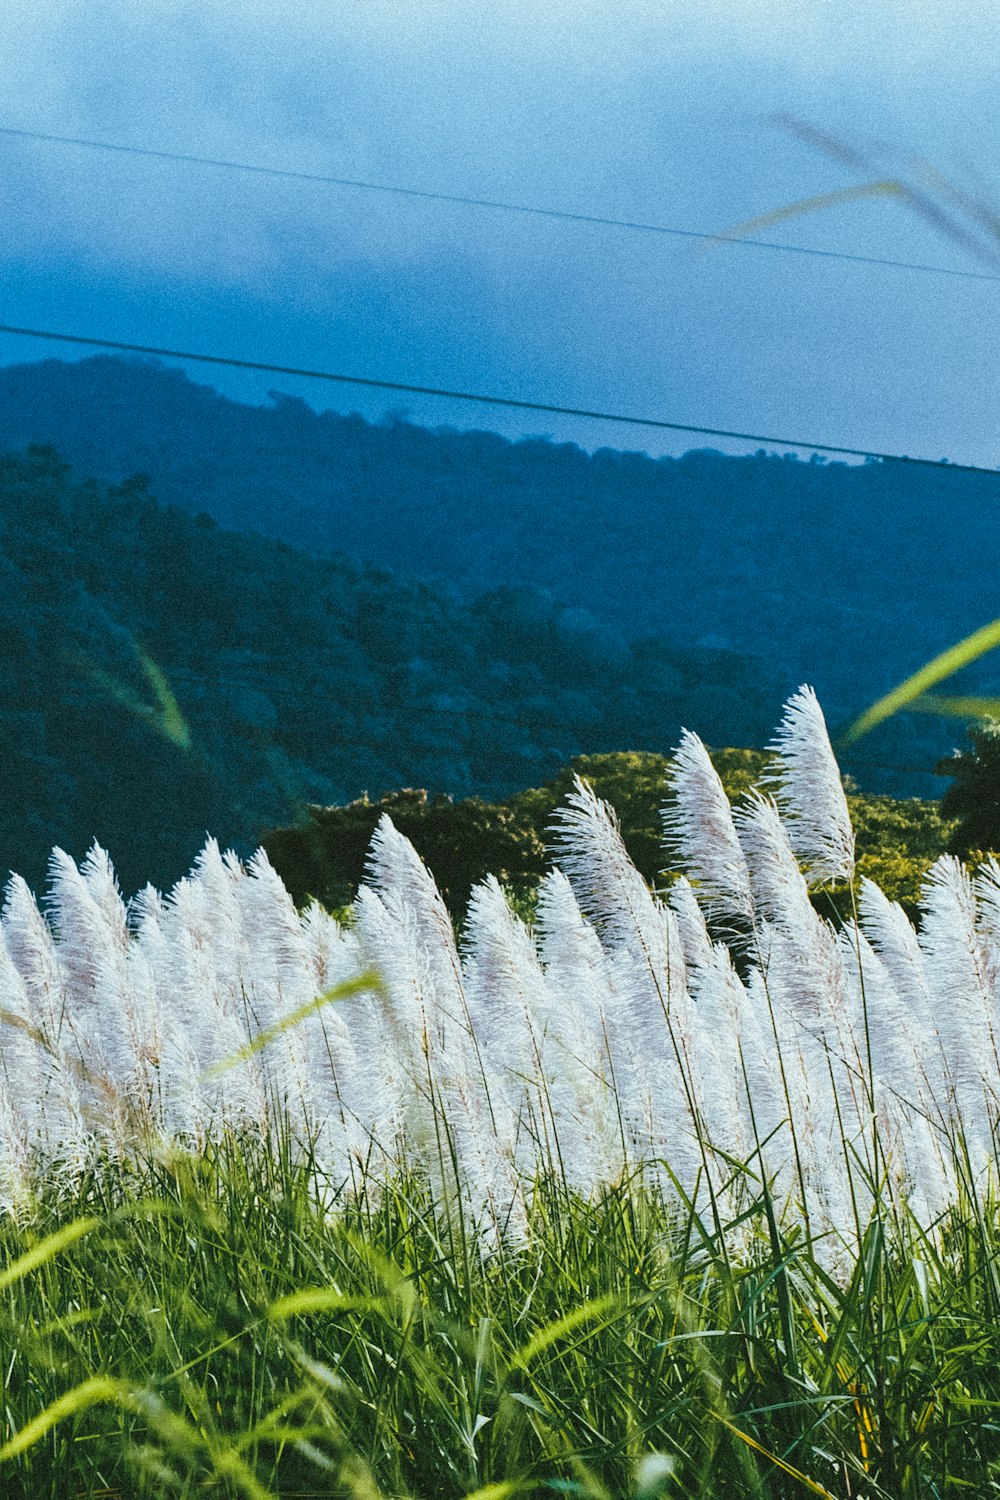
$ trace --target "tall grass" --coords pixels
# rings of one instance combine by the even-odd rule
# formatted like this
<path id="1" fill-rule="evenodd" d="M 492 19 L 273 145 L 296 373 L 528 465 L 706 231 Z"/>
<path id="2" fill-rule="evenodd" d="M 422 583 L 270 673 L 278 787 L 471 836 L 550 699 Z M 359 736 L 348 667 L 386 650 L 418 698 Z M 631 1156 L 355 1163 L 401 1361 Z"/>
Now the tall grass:
<path id="1" fill-rule="evenodd" d="M 507 1495 L 925 1497 L 995 1489 L 1000 1245 L 996 1132 L 1000 1095 L 1000 866 L 971 876 L 946 858 L 927 877 L 921 933 L 856 870 L 849 814 L 818 703 L 803 690 L 785 708 L 770 796 L 755 792 L 733 814 L 703 745 L 688 734 L 673 765 L 667 849 L 687 875 L 661 901 L 631 866 L 611 813 L 580 783 L 554 829 L 558 870 L 544 882 L 534 934 L 515 918 L 495 881 L 475 891 L 460 945 L 428 871 L 386 820 L 348 932 L 314 908 L 300 918 L 265 860 L 245 868 L 211 848 L 166 902 L 148 890 L 127 913 L 99 851 L 80 868 L 56 854 L 48 922 L 16 879 L 7 893 L 0 949 L 0 1349 L 4 1386 L 0 1494 L 194 1495 L 501 1498 Z M 836 927 L 817 914 L 808 881 L 844 886 L 856 916 Z"/>
<path id="2" fill-rule="evenodd" d="M 830 1277 L 799 1227 L 782 1231 L 763 1187 L 747 1200 L 741 1223 L 710 1227 L 693 1211 L 625 1181 L 589 1203 L 548 1177 L 532 1193 L 527 1247 L 488 1250 L 458 1214 L 433 1203 L 423 1181 L 400 1177 L 373 1202 L 360 1195 L 330 1215 L 307 1168 L 228 1137 L 198 1156 L 144 1163 L 141 1196 L 107 1176 L 80 1183 L 72 1199 L 39 1201 L 28 1224 L 3 1226 L 2 1336 L 7 1443 L 0 1460 L 0 1491 L 11 1500 L 74 1495 L 421 1496 L 577 1495 L 582 1496 L 925 1496 L 992 1493 L 1000 1446 L 996 1413 L 1000 1299 L 996 1202 L 964 1203 L 930 1236 L 896 1204 L 867 1224 L 847 1276 Z"/>

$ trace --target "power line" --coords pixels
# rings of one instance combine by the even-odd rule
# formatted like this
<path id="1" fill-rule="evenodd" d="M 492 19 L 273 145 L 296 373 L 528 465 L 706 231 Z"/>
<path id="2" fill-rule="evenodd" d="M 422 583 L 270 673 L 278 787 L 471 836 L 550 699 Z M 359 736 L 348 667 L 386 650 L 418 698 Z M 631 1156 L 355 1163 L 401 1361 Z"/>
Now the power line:
<path id="1" fill-rule="evenodd" d="M 658 235 L 722 245 L 728 244 L 789 254 L 993 283 L 1000 282 L 1000 275 L 995 273 L 810 247 L 591 214 L 374 182 L 369 180 L 343 177 L 157 149 L 4 126 L 0 126 L 0 135 L 11 138 L 192 165 L 455 205 Z"/>
<path id="2" fill-rule="evenodd" d="M 805 440 L 792 439 L 583 408 L 572 407 L 517 398 L 420 385 L 335 372 L 274 364 L 232 357 L 19 326 L 0 324 L 0 334 L 245 370 L 467 402 L 476 404 L 705 436 L 866 459 L 905 463 L 996 476 L 1000 470 L 983 466 L 928 459 Z"/>

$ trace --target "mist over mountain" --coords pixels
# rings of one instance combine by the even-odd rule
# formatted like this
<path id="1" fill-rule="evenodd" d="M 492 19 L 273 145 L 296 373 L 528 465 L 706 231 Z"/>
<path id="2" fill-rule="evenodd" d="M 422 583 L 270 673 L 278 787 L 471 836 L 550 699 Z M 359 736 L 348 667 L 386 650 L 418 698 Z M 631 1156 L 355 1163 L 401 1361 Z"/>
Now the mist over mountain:
<path id="1" fill-rule="evenodd" d="M 607 448 L 594 453 L 541 439 L 512 442 L 487 432 L 421 429 L 397 415 L 377 424 L 276 394 L 265 408 L 240 405 L 156 362 L 98 358 L 71 363 L 54 360 L 0 369 L 0 448 L 51 442 L 80 472 L 116 482 L 143 470 L 163 502 L 295 545 L 316 557 L 335 554 L 448 584 L 467 600 L 496 588 L 541 588 L 566 605 L 579 607 L 627 643 L 656 634 L 674 643 L 755 655 L 785 692 L 806 679 L 815 685 L 835 727 L 932 655 L 997 614 L 993 564 L 1000 541 L 1000 478 L 905 463 L 843 464 L 767 454 L 733 458 L 707 449 L 661 459 Z M 884 726 L 850 762 L 859 781 L 878 789 L 935 794 L 941 784 L 917 772 L 962 739 L 962 726 L 909 716 Z M 536 628 L 529 595 L 510 602 L 501 627 L 511 640 L 529 640 Z M 962 687 L 991 681 L 989 662 L 967 672 Z M 692 709 L 684 720 L 704 731 Z"/>

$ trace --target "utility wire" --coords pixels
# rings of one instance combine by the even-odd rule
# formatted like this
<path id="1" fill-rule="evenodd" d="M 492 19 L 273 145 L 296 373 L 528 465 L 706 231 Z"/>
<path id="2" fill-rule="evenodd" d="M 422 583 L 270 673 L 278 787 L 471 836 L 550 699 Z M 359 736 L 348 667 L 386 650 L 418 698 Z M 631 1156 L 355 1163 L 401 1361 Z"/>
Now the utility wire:
<path id="1" fill-rule="evenodd" d="M 689 424 L 679 422 L 541 402 L 524 399 L 420 385 L 321 370 L 274 364 L 231 357 L 20 326 L 0 324 L 0 334 L 245 370 L 467 402 L 483 405 L 656 429 L 866 459 L 905 463 L 996 476 L 1000 470 L 983 466 L 928 459 L 845 446 Z"/>
<path id="2" fill-rule="evenodd" d="M 273 178 L 286 179 L 435 202 L 557 220 L 724 245 L 728 244 L 770 251 L 977 281 L 1000 282 L 1000 275 L 983 271 L 831 250 L 664 225 L 510 202 L 392 185 L 357 179 L 201 156 L 162 149 L 147 148 L 0 125 L 0 135 L 12 138 L 225 170 Z"/>

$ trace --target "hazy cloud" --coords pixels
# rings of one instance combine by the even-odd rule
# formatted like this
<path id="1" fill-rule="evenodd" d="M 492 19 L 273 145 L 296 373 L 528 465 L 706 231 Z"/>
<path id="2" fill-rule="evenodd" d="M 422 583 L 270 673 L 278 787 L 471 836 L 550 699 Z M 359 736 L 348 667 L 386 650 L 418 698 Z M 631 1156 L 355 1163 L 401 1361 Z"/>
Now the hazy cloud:
<path id="1" fill-rule="evenodd" d="M 58 322 L 116 337 L 227 349 L 289 363 L 334 363 L 416 382 L 471 385 L 705 422 L 993 461 L 997 359 L 989 331 L 998 288 L 722 248 L 704 256 L 675 241 L 0 139 L 0 269 L 4 274 L 3 321 Z M 605 0 L 499 0 L 488 8 L 454 0 L 355 0 L 276 7 L 271 0 L 15 4 L 0 19 L 0 123 L 426 188 L 711 229 L 858 178 L 768 122 L 784 110 L 865 143 L 885 141 L 899 160 L 919 152 L 968 183 L 978 171 L 992 191 L 999 143 L 995 106 L 1000 24 L 995 5 L 709 0 L 608 5 Z M 778 237 L 854 251 L 963 265 L 962 254 L 894 202 L 850 205 L 782 228 Z M 566 427 L 562 434 L 645 445 L 647 438 Z M 5 341 L 0 358 L 35 358 L 40 350 Z M 427 403 L 417 413 L 432 422 L 459 415 Z"/>

